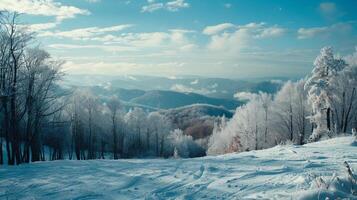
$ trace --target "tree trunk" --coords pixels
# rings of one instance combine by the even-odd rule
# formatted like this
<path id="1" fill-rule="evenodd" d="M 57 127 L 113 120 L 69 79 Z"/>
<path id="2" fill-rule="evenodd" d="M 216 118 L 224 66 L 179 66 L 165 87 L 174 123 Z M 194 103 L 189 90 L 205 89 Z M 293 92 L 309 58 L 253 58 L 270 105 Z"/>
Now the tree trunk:
<path id="1" fill-rule="evenodd" d="M 0 165 L 4 164 L 3 163 L 3 142 L 2 135 L 2 131 L 1 129 L 0 140 Z"/>
<path id="2" fill-rule="evenodd" d="M 294 134 L 293 127 L 293 115 L 292 106 L 290 103 L 290 109 L 289 107 L 290 111 L 290 114 L 289 112 L 290 118 L 290 125 L 289 123 L 290 129 L 290 140 L 293 142 L 294 137 L 293 139 Z"/>
<path id="3" fill-rule="evenodd" d="M 116 120 L 115 116 L 112 117 L 113 133 L 113 155 L 114 159 L 118 159 L 118 145 L 117 147 L 118 143 L 117 138 L 116 126 L 116 122 L 115 118 Z"/>
<path id="4" fill-rule="evenodd" d="M 265 145 L 267 145 L 267 141 L 268 127 L 268 110 L 267 109 L 269 108 L 266 108 L 265 111 L 265 128 L 264 137 L 264 141 Z"/>
<path id="5" fill-rule="evenodd" d="M 349 116 L 353 106 L 353 102 L 355 94 L 356 88 L 353 88 L 350 100 L 350 103 L 345 116 L 343 127 L 343 132 L 346 132 L 347 131 L 348 123 Z"/>
<path id="6" fill-rule="evenodd" d="M 101 159 L 102 159 L 106 158 L 104 157 L 105 143 L 103 139 L 101 139 Z"/>
<path id="7" fill-rule="evenodd" d="M 255 150 L 258 150 L 258 127 L 256 124 L 255 131 Z"/>
<path id="8" fill-rule="evenodd" d="M 327 124 L 327 128 L 330 132 L 331 130 L 331 108 L 327 108 L 326 115 Z"/>
<path id="9" fill-rule="evenodd" d="M 118 159 L 118 150 L 117 146 L 118 142 L 117 139 L 117 135 L 116 131 L 113 131 L 113 155 L 114 159 Z"/>
<path id="10" fill-rule="evenodd" d="M 5 141 L 7 156 L 8 161 L 8 165 L 14 165 L 14 160 L 13 162 L 12 156 L 11 143 L 11 139 L 12 139 L 9 134 L 9 114 L 7 105 L 7 101 L 5 99 L 3 104 L 4 114 L 4 127 Z"/>
<path id="11" fill-rule="evenodd" d="M 301 121 L 302 119 L 302 127 L 300 135 L 300 140 L 299 144 L 302 145 L 304 144 L 305 132 L 305 113 L 303 110 Z"/>
<path id="12" fill-rule="evenodd" d="M 88 112 L 89 117 L 88 119 L 89 127 L 89 131 L 88 146 L 87 158 L 89 159 L 93 159 L 93 154 L 92 150 L 93 152 L 92 145 L 92 117 L 91 108 L 89 108 L 89 114 Z"/>
<path id="13" fill-rule="evenodd" d="M 147 128 L 146 136 L 147 150 L 151 149 L 150 148 L 150 140 L 149 133 L 149 129 Z"/>
<path id="14" fill-rule="evenodd" d="M 164 134 L 161 138 L 160 151 L 160 156 L 163 156 L 164 146 Z"/>
<path id="15" fill-rule="evenodd" d="M 159 141 L 158 130 L 156 129 L 155 133 L 156 147 L 156 155 L 159 156 Z"/>
<path id="16" fill-rule="evenodd" d="M 41 144 L 40 127 L 40 120 L 38 114 L 35 116 L 34 127 L 35 132 L 32 134 L 30 142 L 31 154 L 31 160 L 32 162 L 41 161 Z"/>

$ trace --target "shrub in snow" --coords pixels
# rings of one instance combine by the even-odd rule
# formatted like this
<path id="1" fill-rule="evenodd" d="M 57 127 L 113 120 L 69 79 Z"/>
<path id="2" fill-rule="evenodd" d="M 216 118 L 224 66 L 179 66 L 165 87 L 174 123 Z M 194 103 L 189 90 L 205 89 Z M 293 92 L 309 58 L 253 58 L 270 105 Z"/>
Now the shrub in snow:
<path id="1" fill-rule="evenodd" d="M 308 200 L 313 199 L 357 199 L 357 179 L 355 174 L 353 174 L 352 170 L 348 163 L 344 162 L 345 167 L 347 176 L 341 178 L 334 174 L 330 178 L 318 176 L 312 176 L 313 182 L 311 186 L 311 190 L 307 192 L 303 192 L 298 199 Z"/>
<path id="2" fill-rule="evenodd" d="M 180 156 L 179 156 L 177 148 L 175 147 L 174 149 L 174 153 L 173 158 L 178 159 L 176 158 L 180 158 Z"/>
<path id="3" fill-rule="evenodd" d="M 184 135 L 182 130 L 178 129 L 175 129 L 175 130 L 171 132 L 168 138 L 171 143 L 173 151 L 173 153 L 174 157 L 180 157 L 184 158 L 193 157 L 200 153 L 203 149 L 193 140 L 192 136 L 186 135 Z M 176 156 L 174 155 L 177 154 Z"/>

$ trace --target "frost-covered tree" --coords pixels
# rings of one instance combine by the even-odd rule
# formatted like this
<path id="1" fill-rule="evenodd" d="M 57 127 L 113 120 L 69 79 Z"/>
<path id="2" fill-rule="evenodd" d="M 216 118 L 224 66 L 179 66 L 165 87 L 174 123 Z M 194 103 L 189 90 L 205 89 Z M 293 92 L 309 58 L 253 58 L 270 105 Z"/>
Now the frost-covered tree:
<path id="1" fill-rule="evenodd" d="M 286 138 L 294 142 L 299 144 L 303 144 L 305 139 L 305 135 L 307 135 L 309 131 L 309 123 L 307 120 L 307 116 L 309 115 L 309 111 L 307 103 L 306 94 L 304 87 L 305 81 L 301 80 L 296 82 L 289 81 L 285 83 L 282 87 L 280 91 L 278 91 L 274 98 L 274 103 L 273 108 L 274 114 L 272 127 L 274 131 L 282 135 L 286 134 Z"/>
<path id="2" fill-rule="evenodd" d="M 99 111 L 99 103 L 97 98 L 92 92 L 88 91 L 87 91 L 82 95 L 84 107 L 87 117 L 87 122 L 88 128 L 87 126 L 88 132 L 88 146 L 87 159 L 95 159 L 96 157 L 96 144 L 97 140 L 96 131 L 96 124 Z"/>
<path id="3" fill-rule="evenodd" d="M 337 133 L 341 133 L 341 132 L 345 133 L 352 129 L 354 121 L 356 117 L 357 101 L 357 93 L 356 89 L 357 81 L 357 66 L 353 65 L 348 65 L 333 78 L 332 83 L 332 88 L 331 107 L 333 114 L 332 116 L 333 124 Z"/>
<path id="4" fill-rule="evenodd" d="M 118 153 L 118 130 L 117 126 L 118 122 L 118 114 L 120 107 L 120 102 L 118 98 L 113 96 L 107 104 L 107 108 L 108 106 L 110 113 L 110 117 L 112 126 L 112 130 L 113 148 L 113 157 L 114 159 L 118 159 L 119 158 Z"/>
<path id="5" fill-rule="evenodd" d="M 24 54 L 29 42 L 32 38 L 31 35 L 26 32 L 18 26 L 19 15 L 16 13 L 0 12 L 0 44 L 1 49 L 0 51 L 1 55 L 0 78 L 0 95 L 2 110 L 4 116 L 3 125 L 4 127 L 8 164 L 13 165 L 22 163 L 21 152 L 21 148 L 20 139 L 21 141 L 20 127 L 21 119 L 23 115 L 22 111 L 21 103 L 23 103 L 18 90 L 21 82 L 20 77 L 20 72 L 23 68 Z"/>
<path id="6" fill-rule="evenodd" d="M 310 139 L 314 141 L 314 140 L 318 140 L 321 136 L 328 134 L 331 130 L 331 96 L 332 98 L 331 89 L 331 83 L 334 76 L 346 66 L 345 62 L 341 59 L 336 59 L 333 54 L 333 51 L 331 47 L 325 47 L 320 50 L 320 55 L 318 55 L 314 62 L 314 68 L 312 72 L 305 85 L 305 89 L 308 90 L 308 100 L 312 106 L 313 115 L 310 118 L 312 122 L 316 125 L 313 134 Z"/>
<path id="7" fill-rule="evenodd" d="M 172 131 L 168 137 L 168 139 L 171 145 L 171 153 L 170 154 L 175 157 L 185 158 L 192 157 L 192 155 L 196 155 L 201 149 L 197 143 L 196 144 L 192 137 L 193 136 L 185 135 L 182 130 L 178 129 L 176 129 Z"/>
<path id="8" fill-rule="evenodd" d="M 57 91 L 58 86 L 57 84 L 62 75 L 60 68 L 62 63 L 54 59 L 46 52 L 38 48 L 30 48 L 30 42 L 34 41 L 33 34 L 28 31 L 24 26 L 19 24 L 19 14 L 2 11 L 0 13 L 0 102 L 1 136 L 5 141 L 6 156 L 9 165 L 19 164 L 26 162 L 44 160 L 43 140 L 45 136 L 45 127 L 53 123 L 54 115 L 63 108 L 59 103 L 60 94 Z M 0 146 L 0 165 L 2 162 L 2 140 Z"/>
<path id="9" fill-rule="evenodd" d="M 225 153 L 235 151 L 242 151 L 255 149 L 255 150 L 268 147 L 274 145 L 275 141 L 275 136 L 272 134 L 270 126 L 272 114 L 271 110 L 272 104 L 270 95 L 263 93 L 252 95 L 248 103 L 238 108 L 237 109 L 232 119 L 225 123 L 225 122 L 220 125 L 216 126 L 210 139 L 207 154 L 212 155 Z"/>
<path id="10" fill-rule="evenodd" d="M 70 98 L 69 103 L 66 108 L 67 112 L 69 113 L 70 119 L 71 135 L 72 139 L 71 144 L 71 152 L 74 152 L 75 155 L 77 160 L 82 160 L 86 159 L 85 150 L 85 110 L 82 103 L 81 92 L 82 91 L 74 91 L 72 96 Z"/>
<path id="11" fill-rule="evenodd" d="M 150 130 L 152 137 L 153 143 L 154 144 L 150 145 L 157 156 L 163 155 L 164 148 L 165 144 L 165 141 L 171 129 L 171 124 L 168 119 L 164 116 L 157 112 L 153 112 L 148 115 L 148 119 L 147 121 L 149 130 Z"/>
<path id="12" fill-rule="evenodd" d="M 128 149 L 127 150 L 134 154 L 139 154 L 142 152 L 143 144 L 143 134 L 145 129 L 146 121 L 146 114 L 144 110 L 140 108 L 136 107 L 135 108 L 130 110 L 125 116 L 125 121 L 127 125 L 128 131 L 130 132 L 128 137 L 126 137 L 126 142 L 128 145 Z"/>
<path id="13" fill-rule="evenodd" d="M 58 112 L 63 109 L 63 104 L 58 101 L 60 96 L 57 91 L 57 86 L 56 82 L 60 80 L 62 75 L 60 68 L 63 63 L 52 59 L 48 53 L 43 50 L 37 48 L 33 49 L 28 49 L 24 54 L 24 67 L 20 72 L 21 81 L 19 84 L 21 88 L 19 93 L 24 100 L 24 116 L 21 118 L 25 121 L 26 127 L 26 143 L 23 153 L 24 151 L 23 162 L 29 162 L 30 154 L 31 149 L 31 161 L 37 161 L 41 160 L 42 144 L 42 137 L 41 130 L 43 124 L 50 121 L 49 118 Z"/>
<path id="14" fill-rule="evenodd" d="M 221 154 L 225 153 L 228 148 L 229 148 L 228 145 L 232 139 L 232 137 L 228 131 L 222 131 L 226 128 L 227 124 L 227 121 L 224 115 L 223 117 L 218 120 L 214 123 L 214 127 L 212 133 L 212 134 L 209 139 L 207 151 L 208 156 L 209 155 L 214 155 Z"/>

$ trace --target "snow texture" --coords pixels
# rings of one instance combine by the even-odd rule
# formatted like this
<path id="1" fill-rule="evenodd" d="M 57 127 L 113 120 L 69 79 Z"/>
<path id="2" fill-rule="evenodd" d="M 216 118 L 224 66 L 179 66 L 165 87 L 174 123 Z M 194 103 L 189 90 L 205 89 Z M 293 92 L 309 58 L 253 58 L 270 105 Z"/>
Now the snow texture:
<path id="1" fill-rule="evenodd" d="M 356 199 L 357 197 L 351 195 L 344 161 L 348 162 L 353 170 L 357 170 L 357 147 L 353 137 L 342 137 L 301 146 L 285 145 L 263 150 L 191 159 L 144 159 L 110 160 L 75 161 L 71 160 L 33 163 L 16 166 L 0 166 L 0 199 L 141 199 L 326 199 L 327 195 L 330 199 L 334 199 L 338 196 L 347 199 Z M 329 189 L 316 186 L 320 178 L 326 181 L 335 180 Z"/>

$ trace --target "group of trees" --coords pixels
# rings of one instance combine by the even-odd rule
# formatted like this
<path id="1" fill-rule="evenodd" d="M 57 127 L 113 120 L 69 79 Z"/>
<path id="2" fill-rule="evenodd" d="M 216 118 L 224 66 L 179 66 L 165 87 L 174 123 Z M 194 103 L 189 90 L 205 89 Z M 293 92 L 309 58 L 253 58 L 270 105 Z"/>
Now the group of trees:
<path id="1" fill-rule="evenodd" d="M 244 151 L 261 149 L 271 147 L 283 142 L 290 141 L 296 144 L 303 144 L 307 142 L 319 140 L 322 137 L 330 137 L 337 134 L 349 132 L 357 127 L 357 100 L 356 96 L 357 78 L 357 67 L 354 62 L 339 58 L 334 55 L 331 47 L 324 47 L 314 62 L 314 68 L 310 76 L 304 79 L 295 82 L 289 81 L 285 83 L 277 94 L 271 95 L 265 93 L 253 94 L 249 95 L 249 101 L 245 106 L 238 107 L 232 119 L 227 122 L 224 117 L 216 123 L 215 128 L 209 142 L 207 154 L 221 154 L 234 151 Z"/>
<path id="2" fill-rule="evenodd" d="M 171 129 L 171 125 L 165 117 L 157 113 L 151 113 L 149 114 L 140 108 L 134 108 L 126 112 L 123 108 L 118 98 L 113 97 L 103 102 L 97 97 L 89 91 L 81 89 L 74 92 L 65 110 L 63 117 L 64 120 L 70 118 L 70 130 L 67 131 L 70 137 L 68 141 L 72 142 L 72 148 L 75 153 L 76 159 L 88 159 L 105 158 L 105 152 L 112 152 L 111 157 L 115 159 L 146 155 L 157 156 L 165 156 L 166 141 Z"/>
<path id="3" fill-rule="evenodd" d="M 52 59 L 48 53 L 38 48 L 29 46 L 33 38 L 31 34 L 26 31 L 21 25 L 17 24 L 18 15 L 9 13 L 0 13 L 0 114 L 0 165 L 4 162 L 5 153 L 9 165 L 18 164 L 25 162 L 42 160 L 41 137 L 41 131 L 45 124 L 61 106 L 57 103 L 58 96 L 55 92 L 56 82 L 61 76 L 60 68 L 61 62 Z M 2 152 L 4 144 L 6 152 Z"/>
<path id="4" fill-rule="evenodd" d="M 103 99 L 82 88 L 72 91 L 60 87 L 59 82 L 64 75 L 61 70 L 62 62 L 54 59 L 45 51 L 35 46 L 34 34 L 27 30 L 25 25 L 19 24 L 19 15 L 15 13 L 2 12 L 0 16 L 0 146 L 0 164 L 6 163 L 12 165 L 44 160 L 73 159 L 125 158 L 143 156 L 171 157 L 176 152 L 176 156 L 189 157 L 199 147 L 193 140 L 191 136 L 185 136 L 181 130 L 174 130 L 171 122 L 163 115 L 157 112 L 149 113 L 137 107 L 126 111 L 118 98 Z"/>
<path id="5" fill-rule="evenodd" d="M 67 103 L 60 116 L 61 121 L 68 121 L 63 125 L 68 128 L 61 131 L 62 137 L 67 139 L 56 140 L 62 144 L 54 146 L 47 144 L 54 152 L 65 152 L 69 159 L 100 159 L 109 158 L 113 159 L 149 156 L 154 157 L 169 157 L 173 156 L 175 147 L 179 156 L 184 157 L 191 157 L 199 147 L 194 141 L 191 136 L 185 136 L 181 130 L 173 128 L 171 121 L 158 112 L 147 112 L 141 108 L 135 107 L 126 111 L 118 98 L 114 96 L 108 99 L 101 99 L 96 96 L 89 90 L 81 88 L 73 92 L 66 101 Z M 58 157 L 57 159 L 63 159 L 63 157 Z"/>

